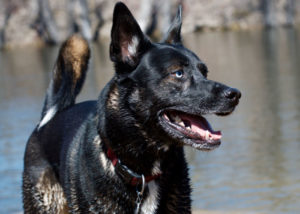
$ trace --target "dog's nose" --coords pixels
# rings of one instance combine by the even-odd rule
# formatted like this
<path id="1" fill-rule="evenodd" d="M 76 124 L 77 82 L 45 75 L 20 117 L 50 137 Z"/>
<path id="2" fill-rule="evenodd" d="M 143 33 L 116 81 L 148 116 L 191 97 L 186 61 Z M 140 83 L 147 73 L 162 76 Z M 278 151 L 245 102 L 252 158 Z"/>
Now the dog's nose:
<path id="1" fill-rule="evenodd" d="M 233 100 L 237 100 L 241 98 L 241 92 L 237 89 L 233 88 L 229 88 L 224 91 L 224 96 L 228 99 Z"/>

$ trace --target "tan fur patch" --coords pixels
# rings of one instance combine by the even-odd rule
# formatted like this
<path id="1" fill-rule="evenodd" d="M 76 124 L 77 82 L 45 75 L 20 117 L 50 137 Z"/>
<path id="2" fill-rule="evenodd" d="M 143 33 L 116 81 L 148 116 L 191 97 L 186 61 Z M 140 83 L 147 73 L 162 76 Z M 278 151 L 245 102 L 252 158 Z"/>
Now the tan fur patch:
<path id="1" fill-rule="evenodd" d="M 179 65 L 175 64 L 174 64 L 170 66 L 166 69 L 170 72 L 175 71 L 183 69 L 183 67 Z"/>
<path id="2" fill-rule="evenodd" d="M 77 35 L 72 35 L 63 45 L 63 47 L 60 54 L 63 59 L 63 60 L 66 65 L 70 65 L 72 66 L 73 78 L 73 82 L 76 83 L 81 77 L 82 73 L 85 69 L 88 63 L 88 61 L 90 53 L 88 44 L 86 40 L 81 37 Z"/>
<path id="3" fill-rule="evenodd" d="M 42 208 L 49 213 L 57 213 L 61 214 L 68 213 L 68 208 L 66 198 L 65 198 L 63 190 L 54 173 L 52 170 L 46 170 L 41 176 L 38 181 L 35 187 L 35 191 L 34 198 L 37 198 L 40 204 L 38 206 Z"/>
<path id="4" fill-rule="evenodd" d="M 117 87 L 115 86 L 114 86 L 109 94 L 109 97 L 107 103 L 107 107 L 115 110 L 119 110 L 119 92 Z"/>

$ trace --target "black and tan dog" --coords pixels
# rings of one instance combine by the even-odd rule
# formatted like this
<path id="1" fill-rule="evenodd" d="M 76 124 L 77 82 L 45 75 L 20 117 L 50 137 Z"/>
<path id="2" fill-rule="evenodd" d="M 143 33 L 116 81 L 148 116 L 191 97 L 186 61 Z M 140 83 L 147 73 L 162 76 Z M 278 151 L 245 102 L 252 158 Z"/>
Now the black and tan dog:
<path id="1" fill-rule="evenodd" d="M 181 9 L 179 9 L 177 15 L 166 36 L 160 44 L 149 41 L 124 3 L 117 3 L 114 12 L 111 36 L 110 55 L 115 65 L 116 74 L 102 91 L 98 100 L 75 104 L 75 99 L 83 84 L 90 55 L 88 45 L 82 38 L 74 36 L 64 43 L 61 49 L 46 97 L 41 119 L 28 142 L 25 154 L 25 164 L 23 176 L 23 198 L 25 213 L 181 213 L 191 213 L 190 187 L 187 164 L 184 155 L 183 146 L 188 145 L 200 150 L 210 150 L 220 146 L 221 132 L 213 130 L 203 115 L 209 114 L 226 115 L 232 112 L 237 104 L 241 95 L 238 90 L 207 79 L 207 69 L 204 63 L 192 52 L 182 45 L 180 33 L 181 25 Z"/>

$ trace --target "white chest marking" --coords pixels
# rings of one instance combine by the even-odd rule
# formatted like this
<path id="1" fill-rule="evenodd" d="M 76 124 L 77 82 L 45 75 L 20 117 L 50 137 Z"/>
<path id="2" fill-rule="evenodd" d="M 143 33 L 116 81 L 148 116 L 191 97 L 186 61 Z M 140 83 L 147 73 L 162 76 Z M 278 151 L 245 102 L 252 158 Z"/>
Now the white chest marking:
<path id="1" fill-rule="evenodd" d="M 149 194 L 145 200 L 141 208 L 141 213 L 144 214 L 151 214 L 155 213 L 156 210 L 158 205 L 159 195 L 159 188 L 158 184 L 155 183 L 155 181 L 148 182 Z"/>

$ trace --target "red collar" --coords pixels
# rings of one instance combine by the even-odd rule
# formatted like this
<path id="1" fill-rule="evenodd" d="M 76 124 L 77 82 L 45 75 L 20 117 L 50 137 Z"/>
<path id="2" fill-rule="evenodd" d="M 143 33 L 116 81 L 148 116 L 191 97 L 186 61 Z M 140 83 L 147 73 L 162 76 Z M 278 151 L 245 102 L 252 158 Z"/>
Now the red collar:
<path id="1" fill-rule="evenodd" d="M 139 184 L 142 184 L 143 180 L 142 179 L 143 175 L 138 174 L 129 169 L 128 167 L 120 163 L 122 162 L 117 158 L 115 154 L 111 149 L 112 148 L 108 148 L 107 151 L 107 155 L 110 160 L 115 168 L 116 173 L 123 179 L 128 183 L 129 183 L 133 186 L 135 186 Z M 148 183 L 160 177 L 162 175 L 160 174 L 155 174 L 157 175 L 146 176 L 145 178 L 145 182 Z"/>

